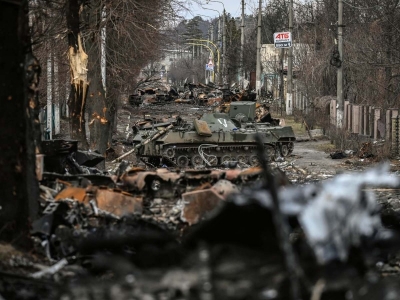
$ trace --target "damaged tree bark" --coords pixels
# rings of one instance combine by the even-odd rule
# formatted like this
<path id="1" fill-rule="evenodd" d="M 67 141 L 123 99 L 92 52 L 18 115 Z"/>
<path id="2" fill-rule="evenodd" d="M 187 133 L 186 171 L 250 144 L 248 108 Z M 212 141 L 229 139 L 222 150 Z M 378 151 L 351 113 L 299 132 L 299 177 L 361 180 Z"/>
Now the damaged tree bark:
<path id="1" fill-rule="evenodd" d="M 69 0 L 67 14 L 68 40 L 68 57 L 70 65 L 71 83 L 71 90 L 68 103 L 70 115 L 70 134 L 72 139 L 78 140 L 81 144 L 81 148 L 87 149 L 88 145 L 86 137 L 85 124 L 85 109 L 87 96 L 89 85 L 87 75 L 88 56 L 83 49 L 82 44 L 82 39 L 80 31 L 80 22 L 79 18 L 83 5 L 80 0 Z"/>
<path id="2" fill-rule="evenodd" d="M 0 239 L 4 241 L 13 241 L 19 244 L 29 243 L 29 219 L 35 218 L 37 213 L 38 185 L 35 174 L 35 157 L 34 126 L 32 121 L 35 117 L 34 111 L 37 111 L 36 94 L 36 89 L 38 82 L 39 68 L 37 60 L 32 56 L 31 50 L 28 24 L 27 1 L 20 0 L 8 1 L 0 0 L 0 38 L 2 42 L 0 48 L 0 107 L 0 135 L 3 141 L 0 145 L 0 190 L 2 194 L 0 198 Z"/>
<path id="3" fill-rule="evenodd" d="M 90 121 L 89 125 L 90 135 L 90 149 L 99 151 L 100 155 L 104 155 L 108 146 L 110 128 L 110 124 L 109 120 L 110 110 L 107 104 L 105 92 L 102 81 L 102 75 L 101 56 L 102 58 L 101 47 L 102 39 L 101 34 L 104 24 L 102 24 L 103 20 L 103 8 L 102 1 L 94 0 L 87 9 L 86 16 L 88 16 L 89 37 L 85 41 L 85 49 L 87 49 L 88 55 L 88 64 L 89 68 L 88 73 L 88 77 L 90 80 L 90 92 L 88 100 L 88 111 L 90 115 Z"/>

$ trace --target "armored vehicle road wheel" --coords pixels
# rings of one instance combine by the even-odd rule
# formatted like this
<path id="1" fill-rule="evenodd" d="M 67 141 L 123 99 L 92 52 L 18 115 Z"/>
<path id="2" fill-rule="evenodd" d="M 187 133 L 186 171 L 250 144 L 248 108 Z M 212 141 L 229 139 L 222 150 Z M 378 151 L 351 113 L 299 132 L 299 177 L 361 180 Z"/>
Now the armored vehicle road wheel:
<path id="1" fill-rule="evenodd" d="M 218 164 L 218 158 L 214 155 L 212 155 L 207 158 L 207 159 L 210 165 L 213 166 L 217 166 Z"/>
<path id="2" fill-rule="evenodd" d="M 237 161 L 242 164 L 247 164 L 248 162 L 248 157 L 247 157 L 243 155 L 238 155 L 236 158 Z"/>
<path id="3" fill-rule="evenodd" d="M 280 149 L 280 153 L 282 157 L 285 157 L 289 155 L 290 154 L 288 145 L 286 144 L 281 144 Z"/>
<path id="4" fill-rule="evenodd" d="M 232 157 L 229 155 L 225 155 L 221 157 L 221 164 L 223 164 L 229 161 L 232 161 Z"/>
<path id="5" fill-rule="evenodd" d="M 199 155 L 195 155 L 191 158 L 191 162 L 194 167 L 204 166 L 204 162 L 201 156 Z"/>
<path id="6" fill-rule="evenodd" d="M 171 148 L 167 148 L 169 149 L 166 149 L 163 153 L 164 156 L 170 159 L 174 158 L 175 154 L 175 149 Z"/>
<path id="7" fill-rule="evenodd" d="M 249 162 L 251 166 L 258 166 L 260 165 L 260 161 L 257 155 L 252 155 L 251 157 L 250 155 Z"/>
<path id="8" fill-rule="evenodd" d="M 187 167 L 189 163 L 189 158 L 186 156 L 184 155 L 182 155 L 178 157 L 176 161 L 177 166 L 183 168 Z"/>
<path id="9" fill-rule="evenodd" d="M 276 148 L 275 148 L 272 146 L 265 146 L 265 151 L 267 156 L 267 160 L 270 161 L 274 161 L 276 157 L 280 155 L 278 147 Z"/>

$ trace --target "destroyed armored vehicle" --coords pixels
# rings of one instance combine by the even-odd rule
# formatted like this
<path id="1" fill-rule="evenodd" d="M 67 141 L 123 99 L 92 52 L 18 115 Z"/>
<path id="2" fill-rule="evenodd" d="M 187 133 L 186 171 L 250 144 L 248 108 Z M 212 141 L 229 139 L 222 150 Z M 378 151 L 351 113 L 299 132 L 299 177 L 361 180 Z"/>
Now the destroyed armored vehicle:
<path id="1" fill-rule="evenodd" d="M 260 133 L 263 138 L 265 150 L 271 159 L 279 155 L 288 156 L 293 150 L 294 134 L 291 126 L 272 126 L 268 123 L 257 123 L 253 121 L 255 117 L 255 102 L 239 102 L 232 106 L 231 115 L 220 113 L 206 113 L 199 120 L 195 119 L 192 124 L 184 121 L 179 116 L 176 122 L 154 124 L 141 128 L 135 128 L 135 136 L 133 142 L 137 151 L 137 157 L 147 158 L 148 162 L 157 166 L 163 163 L 180 167 L 192 166 L 193 167 L 222 165 L 232 161 L 255 166 L 259 164 L 257 153 L 256 133 Z"/>
<path id="2" fill-rule="evenodd" d="M 138 93 L 129 95 L 129 103 L 133 106 L 138 106 L 142 104 L 147 105 L 161 105 L 171 101 L 175 98 L 178 94 L 175 89 L 171 88 L 168 92 L 165 88 L 147 88 L 145 89 L 138 89 Z"/>
<path id="3" fill-rule="evenodd" d="M 161 104 L 165 102 L 168 98 L 168 94 L 162 90 L 157 88 L 156 89 L 152 89 L 148 88 L 143 91 L 142 94 L 141 101 L 142 99 L 142 104 L 146 105 L 153 104 Z"/>

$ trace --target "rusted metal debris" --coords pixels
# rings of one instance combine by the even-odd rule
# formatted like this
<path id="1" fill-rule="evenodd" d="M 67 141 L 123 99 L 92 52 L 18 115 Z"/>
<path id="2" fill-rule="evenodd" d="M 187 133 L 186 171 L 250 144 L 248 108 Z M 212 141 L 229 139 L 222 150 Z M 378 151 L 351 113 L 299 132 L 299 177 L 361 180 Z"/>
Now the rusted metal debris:
<path id="1" fill-rule="evenodd" d="M 137 299 L 293 299 L 289 287 L 297 286 L 295 295 L 305 299 L 348 299 L 350 294 L 355 299 L 376 299 L 378 290 L 382 299 L 389 295 L 400 294 L 400 290 L 387 276 L 381 277 L 379 272 L 400 249 L 399 213 L 393 210 L 383 224 L 395 229 L 387 229 L 382 225 L 380 208 L 372 190 L 364 188 L 386 187 L 399 188 L 400 179 L 387 171 L 389 166 L 383 165 L 362 173 L 340 174 L 332 179 L 300 186 L 291 185 L 285 173 L 278 169 L 265 168 L 266 160 L 261 160 L 264 168 L 230 169 L 177 170 L 162 168 L 151 171 L 122 162 L 114 174 L 62 174 L 43 172 L 40 203 L 43 210 L 40 218 L 33 222 L 31 234 L 36 253 L 48 258 L 48 268 L 29 262 L 27 275 L 16 277 L 0 273 L 0 294 L 7 299 L 26 299 L 27 292 L 42 299 Z M 270 164 L 307 178 L 307 172 L 286 162 Z M 286 247 L 290 247 L 294 269 L 288 267 L 288 252 Z M 278 234 L 283 222 L 287 226 L 285 235 Z M 277 207 L 282 217 L 280 221 L 276 217 Z M 271 173 L 265 177 L 265 170 Z"/>
<path id="2" fill-rule="evenodd" d="M 184 206 L 181 216 L 181 220 L 191 225 L 195 224 L 202 220 L 205 216 L 216 208 L 222 201 L 226 200 L 228 196 L 240 192 L 236 185 L 232 184 L 230 181 L 221 179 L 215 184 L 211 187 L 206 189 L 196 190 L 182 194 L 182 199 Z"/>
<path id="3" fill-rule="evenodd" d="M 135 213 L 142 214 L 142 198 L 120 190 L 118 189 L 111 189 L 104 187 L 88 186 L 87 188 L 75 187 L 68 187 L 62 190 L 55 196 L 54 200 L 72 199 L 87 205 L 94 205 L 98 208 L 117 216 L 122 216 L 128 214 Z"/>
<path id="4" fill-rule="evenodd" d="M 241 186 L 251 182 L 257 179 L 261 172 L 259 168 L 248 169 L 244 170 L 202 170 L 170 171 L 166 169 L 158 169 L 154 171 L 146 171 L 140 168 L 135 168 L 124 173 L 120 178 L 120 188 L 133 193 L 138 193 L 146 197 L 161 198 L 173 198 L 185 192 L 193 191 L 204 183 L 215 184 L 221 179 L 226 179 L 235 185 Z M 229 188 L 234 190 L 234 187 Z"/>
<path id="5" fill-rule="evenodd" d="M 217 207 L 217 205 L 224 199 L 215 190 L 211 189 L 206 189 L 204 190 L 194 191 L 182 194 L 182 199 L 184 203 L 184 207 L 182 212 L 181 219 L 191 225 L 195 224 L 202 220 L 205 215 Z"/>
<path id="6" fill-rule="evenodd" d="M 254 91 L 246 90 L 247 89 L 241 90 L 235 86 L 228 88 L 211 84 L 206 85 L 201 83 L 196 84 L 192 83 L 187 83 L 182 87 L 178 88 L 178 87 L 167 86 L 155 82 L 151 85 L 150 83 L 145 89 L 138 89 L 136 93 L 129 96 L 129 103 L 133 106 L 164 105 L 171 102 L 187 104 L 195 104 L 214 107 L 219 107 L 219 111 L 223 112 L 227 105 L 232 102 L 241 101 L 255 101 L 256 95 Z"/>
<path id="7" fill-rule="evenodd" d="M 193 224 L 202 219 L 205 213 L 216 207 L 220 200 L 224 200 L 231 193 L 238 192 L 240 188 L 258 180 L 261 176 L 262 170 L 256 167 L 245 169 L 235 169 L 171 170 L 160 168 L 152 171 L 139 167 L 128 167 L 127 162 L 122 162 L 114 175 L 88 174 L 73 175 L 44 172 L 42 183 L 48 187 L 42 186 L 42 200 L 55 201 L 72 200 L 83 204 L 91 209 L 95 208 L 119 217 L 131 213 L 142 214 L 144 207 L 151 207 L 153 199 L 164 199 L 170 201 L 182 200 L 180 211 L 182 224 Z M 284 178 L 283 174 L 276 173 L 277 178 Z M 287 179 L 280 182 L 280 184 L 289 184 Z M 202 204 L 203 200 L 208 201 L 207 205 Z"/>
<path id="8" fill-rule="evenodd" d="M 43 249 L 50 259 L 57 261 L 49 268 L 32 272 L 32 276 L 50 280 L 54 278 L 62 282 L 69 278 L 66 288 L 50 281 L 54 288 L 52 298 L 89 299 L 95 295 L 106 295 L 111 299 L 128 299 L 134 295 L 140 298 L 160 296 L 160 289 L 169 295 L 166 299 L 200 299 L 204 293 L 215 299 L 237 299 L 236 295 L 243 299 L 292 299 L 289 289 L 289 277 L 284 264 L 285 253 L 280 246 L 280 238 L 276 233 L 276 224 L 271 194 L 257 181 L 253 185 L 239 189 L 237 184 L 245 175 L 251 177 L 261 169 L 240 171 L 231 169 L 224 172 L 206 171 L 193 171 L 171 175 L 169 170 L 150 172 L 137 168 L 126 172 L 121 177 L 130 176 L 132 186 L 145 189 L 147 176 L 157 176 L 165 181 L 178 182 L 186 176 L 187 181 L 185 192 L 175 199 L 152 198 L 150 203 L 143 203 L 142 215 L 129 214 L 124 216 L 107 213 L 98 207 L 69 199 L 49 200 L 43 212 L 43 218 L 34 224 L 32 234 L 38 250 Z M 383 295 L 400 292 L 399 288 L 391 284 L 390 277 L 379 277 L 379 271 L 374 267 L 389 253 L 399 251 L 398 232 L 385 229 L 381 224 L 378 206 L 371 190 L 366 191 L 363 187 L 399 187 L 399 178 L 388 173 L 388 166 L 382 166 L 363 173 L 351 174 L 342 174 L 328 181 L 302 186 L 276 186 L 282 214 L 288 222 L 291 245 L 296 259 L 299 263 L 296 267 L 300 294 L 303 299 L 311 299 L 317 290 L 321 298 L 346 299 L 345 295 L 356 295 L 354 299 L 374 299 L 377 287 Z M 75 190 L 65 191 L 65 196 L 86 199 L 89 189 L 94 195 L 101 190 L 112 193 L 110 189 L 91 190 L 94 186 L 88 185 L 84 193 Z M 44 289 L 38 290 L 31 284 L 29 289 L 46 300 L 49 292 Z M 186 228 L 178 225 L 192 224 L 196 226 Z M 116 292 L 112 295 L 106 294 L 112 288 Z M 203 290 L 205 282 L 211 289 Z M 363 298 L 357 293 L 363 288 Z M 87 296 L 77 295 L 77 289 Z M 166 209 L 171 212 L 163 218 Z M 98 276 L 104 278 L 99 285 Z M 276 179 L 282 175 L 274 173 Z M 178 223 L 171 228 L 171 222 Z M 3 276 L 2 282 L 8 279 Z"/>
<path id="9" fill-rule="evenodd" d="M 42 176 L 42 198 L 44 206 L 48 202 L 69 200 L 79 202 L 91 209 L 98 209 L 118 217 L 129 214 L 142 214 L 144 208 L 151 206 L 155 198 L 170 200 L 182 199 L 182 210 L 191 212 L 191 217 L 182 213 L 182 223 L 195 224 L 194 219 L 200 220 L 204 214 L 201 202 L 210 195 L 215 195 L 215 199 L 224 199 L 233 192 L 237 192 L 239 188 L 256 180 L 261 174 L 261 168 L 254 168 L 242 170 L 238 169 L 192 170 L 169 170 L 165 168 L 160 168 L 152 171 L 139 167 L 127 167 L 127 163 L 122 162 L 114 174 L 75 174 L 77 175 L 52 173 L 46 172 L 49 165 L 45 164 Z M 62 158 L 69 157 L 73 159 L 71 153 L 77 153 L 77 148 L 71 151 L 69 147 L 63 147 L 63 141 L 56 141 L 57 149 L 65 148 L 69 151 L 62 152 Z M 217 201 L 211 201 L 206 210 L 211 210 L 217 205 Z M 83 154 L 83 158 L 78 160 L 87 165 L 87 154 Z M 83 167 L 74 159 L 77 171 Z M 58 156 L 54 155 L 56 163 L 63 161 Z M 62 170 L 64 166 L 55 164 L 57 170 Z M 193 195 L 197 195 L 198 201 L 193 201 Z M 54 170 L 53 165 L 50 165 L 50 170 Z M 191 221 L 186 222 L 185 218 Z M 71 143 L 67 141 L 67 145 Z"/>
<path id="10" fill-rule="evenodd" d="M 149 105 L 162 105 L 170 102 L 174 100 L 177 94 L 177 92 L 172 88 L 166 85 L 160 83 L 154 82 L 153 84 L 141 89 L 138 89 L 135 94 L 129 95 L 129 103 L 133 106 L 137 106 L 142 105 L 146 106 Z"/>

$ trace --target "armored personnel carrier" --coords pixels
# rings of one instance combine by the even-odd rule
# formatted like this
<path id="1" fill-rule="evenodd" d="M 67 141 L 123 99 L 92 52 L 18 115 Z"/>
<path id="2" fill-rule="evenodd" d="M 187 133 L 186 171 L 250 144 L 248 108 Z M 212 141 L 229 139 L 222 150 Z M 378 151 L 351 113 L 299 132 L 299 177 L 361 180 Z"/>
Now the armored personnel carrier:
<path id="1" fill-rule="evenodd" d="M 232 105 L 230 114 L 216 113 L 206 113 L 200 119 L 196 119 L 191 123 L 185 122 L 179 118 L 175 123 L 162 123 L 149 125 L 145 128 L 136 129 L 134 143 L 137 149 L 137 156 L 148 158 L 149 162 L 158 166 L 161 162 L 182 167 L 216 166 L 231 161 L 236 161 L 253 166 L 259 165 L 259 159 L 257 155 L 256 133 L 261 134 L 264 139 L 264 148 L 271 160 L 278 155 L 287 156 L 293 149 L 294 134 L 291 127 L 272 126 L 267 123 L 258 123 L 254 122 L 256 104 L 252 102 L 237 102 Z"/>

